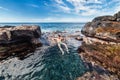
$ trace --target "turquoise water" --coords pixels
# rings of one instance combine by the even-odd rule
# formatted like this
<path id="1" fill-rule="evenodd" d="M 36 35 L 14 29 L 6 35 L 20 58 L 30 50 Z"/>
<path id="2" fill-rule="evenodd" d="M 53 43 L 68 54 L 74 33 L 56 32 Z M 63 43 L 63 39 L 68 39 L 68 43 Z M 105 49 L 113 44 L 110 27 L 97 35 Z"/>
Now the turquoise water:
<path id="1" fill-rule="evenodd" d="M 43 68 L 39 71 L 34 73 L 32 76 L 32 78 L 34 78 L 36 80 L 74 80 L 79 76 L 81 76 L 84 72 L 85 74 L 86 70 L 81 60 L 80 59 L 80 58 L 75 50 L 68 48 L 70 49 L 70 53 L 69 54 L 65 53 L 65 55 L 61 55 L 61 53 L 57 47 L 58 46 L 54 46 L 45 51 L 45 55 L 43 57 L 43 61 L 42 59 L 41 64 L 44 64 L 44 68 Z M 31 79 L 30 77 L 29 79 Z"/>
<path id="2" fill-rule="evenodd" d="M 74 46 L 76 45 L 71 43 L 73 43 L 73 41 L 70 41 L 68 46 L 69 50 L 69 54 L 67 53 L 66 53 L 63 55 L 61 55 L 61 53 L 57 45 L 53 46 L 44 46 L 37 49 L 32 55 L 27 58 L 23 60 L 19 60 L 16 58 L 11 58 L 8 60 L 7 60 L 0 64 L 0 80 L 74 80 L 78 77 L 83 75 L 87 70 L 84 65 L 84 64 L 81 59 L 77 52 L 77 47 L 80 45 L 80 42 L 76 43 L 78 46 Z M 50 31 L 50 32 L 58 30 L 62 31 L 64 30 L 68 31 L 72 31 L 72 32 L 80 30 L 84 24 L 76 23 L 57 23 L 39 23 L 39 24 L 45 32 Z M 11 24 L 14 25 L 21 25 L 19 24 Z M 3 25 L 2 23 L 1 25 Z M 7 23 L 6 25 L 8 25 Z M 30 25 L 32 25 L 31 23 Z"/>

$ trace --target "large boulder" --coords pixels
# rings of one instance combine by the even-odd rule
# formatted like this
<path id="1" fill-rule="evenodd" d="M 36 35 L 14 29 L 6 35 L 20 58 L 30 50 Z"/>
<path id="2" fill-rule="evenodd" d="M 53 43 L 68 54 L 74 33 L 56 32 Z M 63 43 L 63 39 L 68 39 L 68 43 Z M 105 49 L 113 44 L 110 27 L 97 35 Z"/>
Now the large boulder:
<path id="1" fill-rule="evenodd" d="M 94 63 L 101 66 L 111 72 L 111 74 L 115 74 L 120 80 L 120 12 L 117 13 L 113 16 L 108 16 L 96 17 L 96 18 L 91 21 L 93 22 L 86 23 L 84 27 L 81 32 L 85 35 L 83 38 L 83 42 L 81 47 L 78 49 L 80 54 L 86 62 L 91 62 L 91 63 L 95 62 Z"/>
<path id="2" fill-rule="evenodd" d="M 2 59 L 6 58 L 10 56 L 15 56 L 13 55 L 18 56 L 20 56 L 22 58 L 26 55 L 32 51 L 34 51 L 37 46 L 41 46 L 42 45 L 39 40 L 39 39 L 41 36 L 41 31 L 40 26 L 31 26 L 24 25 L 20 26 L 6 26 L 0 27 L 0 59 Z"/>
<path id="3" fill-rule="evenodd" d="M 86 36 L 93 37 L 95 37 L 101 39 L 107 40 L 115 42 L 120 42 L 120 23 L 118 19 L 120 18 L 120 12 L 116 14 L 118 16 L 113 17 L 115 16 L 106 16 L 96 17 L 96 18 L 91 21 L 93 22 L 89 22 L 86 24 L 85 25 L 81 32 Z"/>
<path id="4" fill-rule="evenodd" d="M 41 31 L 39 26 L 24 26 L 10 27 L 4 27 L 6 26 L 0 28 L 0 41 L 2 41 L 1 44 L 3 41 L 7 42 L 8 41 L 17 40 L 19 38 L 24 37 L 28 37 L 32 39 L 33 38 L 39 38 L 41 35 Z"/>

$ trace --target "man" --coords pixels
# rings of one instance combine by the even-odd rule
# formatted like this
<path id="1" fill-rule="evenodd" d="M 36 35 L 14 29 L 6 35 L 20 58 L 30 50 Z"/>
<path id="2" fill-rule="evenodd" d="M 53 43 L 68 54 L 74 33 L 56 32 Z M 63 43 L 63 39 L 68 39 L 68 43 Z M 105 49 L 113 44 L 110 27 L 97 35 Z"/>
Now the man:
<path id="1" fill-rule="evenodd" d="M 64 45 L 65 47 L 67 52 L 69 53 L 68 48 L 66 44 L 62 42 L 64 39 L 65 38 L 61 37 L 61 34 L 60 36 L 59 34 L 57 38 L 52 38 L 52 40 L 55 40 L 58 45 L 59 48 L 62 53 L 62 55 L 64 55 L 64 51 L 63 50 L 61 47 L 61 45 Z"/>

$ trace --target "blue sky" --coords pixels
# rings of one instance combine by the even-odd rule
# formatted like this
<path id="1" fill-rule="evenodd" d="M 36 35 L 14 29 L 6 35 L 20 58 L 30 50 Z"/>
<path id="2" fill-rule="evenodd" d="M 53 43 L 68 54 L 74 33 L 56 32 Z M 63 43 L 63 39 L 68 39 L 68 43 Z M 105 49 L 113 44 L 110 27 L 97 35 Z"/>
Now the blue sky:
<path id="1" fill-rule="evenodd" d="M 97 16 L 108 15 L 112 15 L 117 12 L 120 11 L 120 0 L 0 0 L 0 22 L 86 22 L 91 20 L 95 17 Z"/>

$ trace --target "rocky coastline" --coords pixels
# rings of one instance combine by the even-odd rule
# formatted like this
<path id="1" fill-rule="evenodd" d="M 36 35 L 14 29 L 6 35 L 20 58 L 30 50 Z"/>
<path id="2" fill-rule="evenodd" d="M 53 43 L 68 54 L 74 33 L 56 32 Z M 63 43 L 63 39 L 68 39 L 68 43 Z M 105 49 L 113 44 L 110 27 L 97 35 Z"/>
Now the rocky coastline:
<path id="1" fill-rule="evenodd" d="M 20 26 L 4 26 L 0 27 L 0 60 L 3 60 L 9 57 L 14 56 L 21 58 L 19 59 L 24 59 L 25 55 L 26 56 L 35 50 L 36 47 L 41 46 L 42 46 L 41 41 L 40 43 L 39 39 L 41 36 L 41 31 L 40 26 L 34 26 L 22 25 Z"/>
<path id="2" fill-rule="evenodd" d="M 53 37 L 58 36 L 56 35 L 61 34 L 64 38 L 68 38 L 66 40 L 67 45 L 71 46 L 72 45 L 77 46 L 77 49 L 80 44 L 82 39 L 82 44 L 79 48 L 78 50 L 81 58 L 82 59 L 85 66 L 88 70 L 86 73 L 76 79 L 77 80 L 119 80 L 120 78 L 120 53 L 119 55 L 120 49 L 120 11 L 113 16 L 105 16 L 97 17 L 91 22 L 87 23 L 84 27 L 81 32 L 79 32 L 75 32 L 74 34 L 70 34 L 67 32 L 62 32 L 58 31 L 54 32 L 42 33 L 41 32 L 40 26 L 30 26 L 26 25 L 16 26 L 4 26 L 0 27 L 0 60 L 4 60 L 8 58 L 9 57 L 18 57 L 19 59 L 23 59 L 29 55 L 37 49 L 35 48 L 42 46 L 42 44 L 47 46 L 50 47 L 55 43 L 53 42 L 52 42 L 50 38 Z M 85 36 L 81 36 L 81 33 L 84 35 Z M 40 38 L 42 39 L 40 43 Z"/>
<path id="3" fill-rule="evenodd" d="M 115 15 L 111 16 L 103 16 L 97 17 L 92 20 L 92 22 L 90 22 L 86 23 L 84 27 L 81 32 L 82 32 L 83 36 L 84 35 L 82 44 L 79 48 L 78 50 L 80 55 L 85 62 L 92 63 L 93 66 L 96 65 L 102 66 L 104 69 L 109 71 L 111 73 L 109 74 L 115 75 L 118 79 L 116 80 L 120 79 L 120 12 L 116 13 Z M 110 80 L 114 80 L 113 78 L 109 78 Z M 99 80 L 103 80 L 105 79 L 101 79 Z M 106 78 L 105 80 L 107 80 Z"/>

